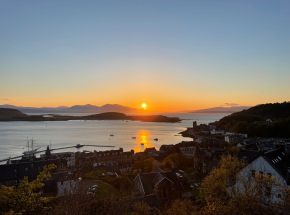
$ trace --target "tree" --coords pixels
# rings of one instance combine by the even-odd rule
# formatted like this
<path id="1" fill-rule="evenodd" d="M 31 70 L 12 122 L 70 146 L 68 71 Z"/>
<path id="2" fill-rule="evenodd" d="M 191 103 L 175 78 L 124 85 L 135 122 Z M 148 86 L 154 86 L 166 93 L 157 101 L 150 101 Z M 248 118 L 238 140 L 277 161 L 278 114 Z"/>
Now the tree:
<path id="1" fill-rule="evenodd" d="M 160 167 L 165 170 L 170 170 L 172 168 L 183 169 L 183 170 L 189 167 L 193 166 L 193 160 L 189 159 L 186 158 L 184 154 L 180 153 L 174 153 L 176 154 L 171 154 L 166 157 L 162 163 Z"/>
<path id="2" fill-rule="evenodd" d="M 187 199 L 183 201 L 179 200 L 174 201 L 174 202 L 169 209 L 168 209 L 162 214 L 167 215 L 178 215 L 176 214 L 185 215 L 194 215 L 198 214 L 198 212 L 196 206 L 194 206 L 192 201 L 189 199 Z"/>
<path id="3" fill-rule="evenodd" d="M 45 184 L 41 182 L 46 179 L 51 178 L 50 171 L 57 167 L 54 165 L 49 165 L 48 167 L 44 165 L 44 170 L 38 175 L 36 180 L 29 182 L 27 177 L 20 181 L 20 185 L 16 188 L 17 187 L 7 187 L 2 185 L 0 189 L 0 212 L 4 213 L 17 214 L 43 214 L 47 213 L 49 209 L 48 204 L 53 198 L 47 197 L 42 197 L 40 191 Z"/>
<path id="4" fill-rule="evenodd" d="M 142 158 L 138 161 L 135 161 L 133 165 L 133 169 L 134 169 L 133 173 L 137 174 L 140 169 L 143 173 L 148 173 L 152 171 L 157 167 L 160 165 L 154 158 Z"/>
<path id="5" fill-rule="evenodd" d="M 278 214 L 281 209 L 280 205 L 286 205 L 283 201 L 277 201 L 275 197 L 285 189 L 278 183 L 274 177 L 258 173 L 252 176 L 252 172 L 241 174 L 241 169 L 246 166 L 246 163 L 235 157 L 229 156 L 223 156 L 219 168 L 216 168 L 203 180 L 200 191 L 200 197 L 203 203 L 202 211 L 206 214 L 224 215 L 231 214 Z"/>
<path id="6" fill-rule="evenodd" d="M 151 215 L 152 213 L 151 214 L 151 209 L 146 203 L 142 202 L 137 202 L 135 203 L 134 203 L 132 207 L 133 210 L 134 211 L 129 214 L 131 215 Z"/>

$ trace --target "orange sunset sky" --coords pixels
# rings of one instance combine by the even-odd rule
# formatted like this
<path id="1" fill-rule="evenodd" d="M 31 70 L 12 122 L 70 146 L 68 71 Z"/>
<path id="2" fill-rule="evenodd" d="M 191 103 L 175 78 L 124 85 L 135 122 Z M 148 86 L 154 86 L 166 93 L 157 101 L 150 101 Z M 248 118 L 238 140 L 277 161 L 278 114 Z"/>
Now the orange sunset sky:
<path id="1" fill-rule="evenodd" d="M 290 101 L 290 9 L 289 1 L 263 1 L 263 4 L 251 1 L 185 1 L 179 4 L 174 1 L 109 1 L 65 1 L 40 1 L 22 2 L 6 1 L 0 4 L 0 104 L 35 107 L 49 107 L 83 105 L 88 104 L 100 106 L 107 104 L 118 104 L 137 108 L 141 108 L 142 103 L 147 103 L 147 111 L 160 112 L 171 112 L 218 107 L 226 103 L 234 103 L 243 106 L 252 106 L 257 104 Z"/>

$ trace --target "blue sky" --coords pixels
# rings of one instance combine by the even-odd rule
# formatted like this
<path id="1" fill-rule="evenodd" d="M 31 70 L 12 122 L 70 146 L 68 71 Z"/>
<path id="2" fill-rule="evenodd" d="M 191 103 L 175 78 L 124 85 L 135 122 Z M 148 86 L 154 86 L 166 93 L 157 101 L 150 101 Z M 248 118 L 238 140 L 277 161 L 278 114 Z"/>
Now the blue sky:
<path id="1" fill-rule="evenodd" d="M 8 103 L 25 106 L 52 106 L 82 104 L 88 103 L 98 105 L 109 103 L 117 103 L 135 107 L 144 102 L 148 103 L 148 108 L 174 110 L 206 108 L 221 105 L 225 103 L 236 103 L 242 105 L 253 105 L 261 103 L 290 101 L 290 1 L 70 1 L 5 1 L 0 2 L 0 85 L 0 104 Z"/>

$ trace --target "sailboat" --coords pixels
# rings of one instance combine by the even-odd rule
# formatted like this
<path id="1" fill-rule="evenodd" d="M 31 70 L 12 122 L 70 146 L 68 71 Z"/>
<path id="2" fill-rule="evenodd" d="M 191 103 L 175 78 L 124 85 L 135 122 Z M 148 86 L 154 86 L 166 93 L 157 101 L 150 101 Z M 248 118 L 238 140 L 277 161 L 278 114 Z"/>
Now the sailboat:
<path id="1" fill-rule="evenodd" d="M 32 148 L 30 151 L 29 148 L 29 141 L 27 137 L 27 142 L 28 150 L 23 152 L 24 156 L 32 155 L 37 152 L 38 148 L 39 150 L 40 148 L 41 147 L 34 149 L 33 148 L 33 143 L 34 141 L 32 137 L 31 144 L 31 148 Z"/>

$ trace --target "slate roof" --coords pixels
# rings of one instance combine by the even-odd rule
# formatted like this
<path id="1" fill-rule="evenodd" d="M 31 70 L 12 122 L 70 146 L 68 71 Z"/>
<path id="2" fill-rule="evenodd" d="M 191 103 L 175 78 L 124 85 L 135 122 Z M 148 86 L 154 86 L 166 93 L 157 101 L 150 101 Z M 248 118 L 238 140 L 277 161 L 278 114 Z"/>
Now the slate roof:
<path id="1" fill-rule="evenodd" d="M 172 182 L 173 184 L 173 189 L 176 190 L 182 190 L 183 188 L 177 176 L 176 175 L 175 171 L 168 171 L 164 172 L 155 172 L 139 174 L 141 181 L 145 194 L 146 195 L 152 194 L 153 193 L 154 185 L 156 185 L 160 183 L 163 179 L 166 179 Z"/>
<path id="2" fill-rule="evenodd" d="M 243 159 L 248 163 L 250 163 L 258 157 L 259 157 L 260 153 L 259 151 L 248 150 L 244 149 L 240 149 L 238 156 L 239 159 Z"/>
<path id="3" fill-rule="evenodd" d="M 153 191 L 153 182 L 155 178 L 157 173 L 144 173 L 139 175 L 142 183 L 145 194 L 146 195 L 151 194 Z"/>
<path id="4" fill-rule="evenodd" d="M 159 150 L 160 151 L 169 151 L 175 146 L 173 145 L 162 145 Z"/>
<path id="5" fill-rule="evenodd" d="M 153 151 L 156 151 L 155 147 L 150 147 L 152 148 L 147 148 L 143 151 L 146 153 L 149 153 Z"/>
<path id="6" fill-rule="evenodd" d="M 139 202 L 143 202 L 147 203 L 148 206 L 152 208 L 154 208 L 160 211 L 162 208 L 162 203 L 161 199 L 158 198 L 154 195 L 149 195 L 139 198 L 137 198 L 133 201 Z"/>
<path id="7" fill-rule="evenodd" d="M 152 172 L 157 172 L 164 173 L 164 171 L 160 168 L 159 167 L 155 168 Z"/>
<path id="8" fill-rule="evenodd" d="M 290 155 L 286 152 L 285 152 L 283 148 L 279 148 L 265 153 L 263 156 L 274 169 L 286 180 L 288 185 L 290 184 L 290 178 L 289 180 L 290 172 Z"/>
<path id="9" fill-rule="evenodd" d="M 289 179 L 290 173 L 290 156 L 286 151 L 285 153 L 284 148 L 278 148 L 264 153 L 263 152 L 247 150 L 243 149 L 240 150 L 238 157 L 245 160 L 249 163 L 261 156 L 279 173 L 286 181 L 289 186 L 290 184 L 290 177 Z"/>

